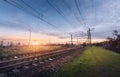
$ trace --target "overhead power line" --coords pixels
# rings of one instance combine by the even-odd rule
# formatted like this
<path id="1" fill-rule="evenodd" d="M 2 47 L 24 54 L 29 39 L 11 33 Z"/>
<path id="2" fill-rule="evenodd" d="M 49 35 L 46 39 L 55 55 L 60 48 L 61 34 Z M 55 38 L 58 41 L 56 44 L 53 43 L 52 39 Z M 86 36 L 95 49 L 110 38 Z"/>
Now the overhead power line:
<path id="1" fill-rule="evenodd" d="M 37 16 L 42 18 L 43 14 L 39 13 L 40 12 L 35 9 L 30 5 L 23 0 L 21 0 L 24 4 L 30 8 L 38 14 L 39 15 Z"/>
<path id="2" fill-rule="evenodd" d="M 80 8 L 80 1 L 78 0 L 74 0 L 76 7 L 77 8 L 82 20 L 84 26 L 85 25 L 86 27 L 86 23 L 82 15 Z"/>
<path id="3" fill-rule="evenodd" d="M 65 19 L 67 23 L 68 22 L 72 27 L 72 23 L 67 19 L 62 11 L 54 4 L 53 4 L 52 0 L 46 0 L 48 4 L 58 12 L 58 14 L 60 14 L 64 19 L 64 21 Z"/>
<path id="4" fill-rule="evenodd" d="M 94 22 L 93 26 L 97 25 L 96 24 L 96 15 L 97 17 L 96 12 L 96 11 L 95 7 L 96 9 L 94 0 L 90 0 L 92 1 L 92 6 L 93 10 L 94 14 L 93 12 L 94 16 Z"/>
<path id="5" fill-rule="evenodd" d="M 26 8 L 25 8 L 21 5 L 14 1 L 10 0 L 11 1 L 5 0 L 4 1 L 17 8 L 33 16 L 37 18 L 46 23 L 50 25 L 56 29 L 59 29 L 57 27 L 46 20 L 39 16 L 35 15 L 35 14 L 28 11 L 27 10 Z M 29 6 L 30 5 L 26 5 L 30 7 L 29 8 L 33 9 L 32 10 L 34 9 L 35 12 L 35 9 Z M 40 15 L 40 13 L 37 14 Z M 22 0 L 22 1 L 23 1 L 24 0 Z"/>
<path id="6" fill-rule="evenodd" d="M 75 13 L 67 3 L 65 0 L 62 0 L 63 4 L 68 8 L 71 13 L 72 11 L 72 13 L 78 22 L 80 22 L 79 18 L 77 17 Z"/>
<path id="7" fill-rule="evenodd" d="M 38 18 L 39 18 L 50 25 L 51 25 L 56 28 L 58 28 L 56 26 L 47 21 L 42 18 L 45 17 L 45 16 L 35 9 L 30 5 L 23 0 L 21 0 L 24 4 L 30 8 L 38 14 Z"/>

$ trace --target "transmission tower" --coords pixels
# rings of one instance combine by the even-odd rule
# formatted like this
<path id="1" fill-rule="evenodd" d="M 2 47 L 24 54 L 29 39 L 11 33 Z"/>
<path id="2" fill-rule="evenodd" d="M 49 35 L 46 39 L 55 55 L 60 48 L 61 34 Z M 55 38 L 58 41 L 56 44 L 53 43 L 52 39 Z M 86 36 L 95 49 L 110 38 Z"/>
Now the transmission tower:
<path id="1" fill-rule="evenodd" d="M 31 32 L 33 31 L 29 30 L 29 47 L 31 44 Z"/>
<path id="2" fill-rule="evenodd" d="M 92 43 L 91 32 L 92 30 L 93 32 L 94 28 L 88 28 L 87 32 L 88 38 L 88 45 L 92 46 L 91 45 Z"/>
<path id="3" fill-rule="evenodd" d="M 73 45 L 73 38 L 71 33 L 71 45 Z"/>

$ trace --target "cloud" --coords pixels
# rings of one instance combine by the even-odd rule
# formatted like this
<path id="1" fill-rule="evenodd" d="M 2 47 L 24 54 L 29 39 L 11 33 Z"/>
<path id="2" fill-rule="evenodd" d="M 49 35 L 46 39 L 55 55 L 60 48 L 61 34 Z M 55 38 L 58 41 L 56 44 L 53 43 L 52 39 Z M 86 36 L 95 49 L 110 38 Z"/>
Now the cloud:
<path id="1" fill-rule="evenodd" d="M 18 21 L 19 22 L 14 21 L 10 21 L 2 20 L 0 22 L 0 27 L 7 28 L 7 29 L 11 29 L 23 31 L 30 31 L 30 30 L 35 33 L 38 33 L 42 31 L 39 31 L 39 28 L 36 29 L 34 26 L 36 25 L 29 23 L 30 24 L 20 22 Z"/>
<path id="2" fill-rule="evenodd" d="M 23 24 L 11 22 L 9 21 L 0 21 L 0 26 L 3 27 L 14 29 L 21 30 L 25 30 L 29 28 L 23 25 Z"/>
<path id="3" fill-rule="evenodd" d="M 101 4 L 100 5 L 99 7 L 95 6 L 97 7 L 96 12 L 96 17 L 93 16 L 93 11 L 91 11 L 85 15 L 88 15 L 85 17 L 88 17 L 88 19 L 91 19 L 95 21 L 91 23 L 92 22 L 88 20 L 88 23 L 93 26 L 89 26 L 95 28 L 95 30 L 91 33 L 93 33 L 93 37 L 96 38 L 105 38 L 109 36 L 113 37 L 112 36 L 112 32 L 113 30 L 117 30 L 120 31 L 120 21 L 119 23 L 120 19 L 120 10 L 119 12 L 120 8 L 120 4 L 119 6 L 120 0 L 114 0 L 116 1 L 112 0 L 105 0 L 105 2 Z M 95 23 L 95 25 L 92 25 L 92 23 Z"/>
<path id="4" fill-rule="evenodd" d="M 92 32 L 92 36 L 95 38 L 105 38 L 109 36 L 113 36 L 111 34 L 114 29 L 120 30 L 120 0 L 92 0 L 96 3 L 94 7 L 92 5 L 91 7 L 92 1 L 88 0 L 81 0 L 81 6 L 79 7 L 83 8 L 81 10 L 82 15 L 84 18 L 86 23 L 86 27 L 82 23 L 82 25 L 78 23 L 75 22 L 75 18 L 73 16 L 69 16 L 71 15 L 71 13 L 67 14 L 66 9 L 69 9 L 62 6 L 58 6 L 63 9 L 61 10 L 64 12 L 65 12 L 67 18 L 71 20 L 75 26 L 72 28 L 66 23 L 62 17 L 57 14 L 55 10 L 50 8 L 51 7 L 47 5 L 49 4 L 42 5 L 47 9 L 49 8 L 49 10 L 44 14 L 49 18 L 47 18 L 50 22 L 55 24 L 58 25 L 57 28 L 62 29 L 64 30 L 60 31 L 62 30 L 55 30 L 51 31 L 53 28 L 50 27 L 50 25 L 42 23 L 43 22 L 37 21 L 37 19 L 31 19 L 33 18 L 25 15 L 28 15 L 21 12 L 20 14 L 22 15 L 17 14 L 18 16 L 12 19 L 11 17 L 11 22 L 8 18 L 9 21 L 1 20 L 0 21 L 0 27 L 4 27 L 19 30 L 23 30 L 28 31 L 28 29 L 31 29 L 33 32 L 38 33 L 44 34 L 49 36 L 53 36 L 57 37 L 61 39 L 65 39 L 70 37 L 70 34 L 74 34 L 73 35 L 73 37 L 81 37 L 86 36 L 87 30 L 87 28 L 94 28 L 96 29 Z M 67 4 L 72 6 L 70 6 L 73 12 L 74 10 L 77 17 L 78 16 L 81 21 L 79 22 L 82 22 L 81 17 L 78 12 L 74 3 L 74 0 L 68 1 L 70 0 L 66 0 Z M 43 11 L 36 4 L 36 2 L 34 2 L 30 4 L 34 7 L 36 6 L 36 9 L 41 11 L 42 13 Z M 8 16 L 12 16 L 9 14 L 0 14 L 1 15 L 3 15 L 4 18 L 2 19 L 7 19 L 6 17 Z M 14 10 L 14 14 L 13 11 L 10 11 L 11 9 L 8 10 L 14 15 L 16 10 L 13 9 L 11 10 Z M 69 34 L 63 34 L 63 32 L 68 32 Z M 94 15 L 95 12 L 92 10 L 94 9 L 96 10 L 96 14 Z M 85 33 L 79 33 L 79 31 L 83 31 Z M 41 30 L 45 29 L 45 32 Z M 37 3 L 44 4 L 40 2 L 39 2 Z M 42 8 L 43 9 L 44 11 L 44 8 Z M 5 8 L 4 6 L 3 8 Z M 32 5 L 33 4 L 35 5 Z M 14 21 L 15 20 L 17 21 Z"/>

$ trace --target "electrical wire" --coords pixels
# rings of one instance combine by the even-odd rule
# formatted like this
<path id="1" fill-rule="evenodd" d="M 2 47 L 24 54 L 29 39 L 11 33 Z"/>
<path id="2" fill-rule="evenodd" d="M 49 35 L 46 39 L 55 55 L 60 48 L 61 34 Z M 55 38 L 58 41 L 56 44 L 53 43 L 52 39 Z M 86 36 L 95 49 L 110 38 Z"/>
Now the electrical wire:
<path id="1" fill-rule="evenodd" d="M 78 22 L 80 22 L 79 18 L 77 17 L 74 11 L 73 12 L 70 6 L 69 6 L 65 0 L 62 0 L 63 4 L 68 8 L 71 13 L 72 11 L 72 13 Z"/>
<path id="2" fill-rule="evenodd" d="M 4 0 L 4 1 L 17 8 L 33 16 L 37 18 L 46 23 L 50 25 L 56 29 L 57 29 L 57 27 L 44 19 L 39 16 L 34 15 L 36 14 L 31 13 L 28 11 L 23 7 L 16 2 L 11 0 L 12 2 L 7 1 L 9 0 Z M 18 7 L 18 5 L 19 5 L 19 6 Z M 31 8 L 32 8 L 32 7 L 31 6 Z"/>
<path id="3" fill-rule="evenodd" d="M 68 22 L 72 27 L 72 23 L 67 19 L 62 11 L 54 4 L 53 4 L 52 0 L 51 2 L 48 0 L 46 0 L 48 4 L 58 12 L 58 14 L 60 14 L 64 19 L 64 21 L 65 19 L 67 23 Z"/>
<path id="4" fill-rule="evenodd" d="M 77 1 L 78 0 L 74 0 L 76 7 L 77 8 L 82 20 L 83 24 L 83 26 L 84 24 L 86 28 L 86 23 L 84 19 L 80 10 L 80 6 L 79 8 L 80 4 L 79 0 Z"/>

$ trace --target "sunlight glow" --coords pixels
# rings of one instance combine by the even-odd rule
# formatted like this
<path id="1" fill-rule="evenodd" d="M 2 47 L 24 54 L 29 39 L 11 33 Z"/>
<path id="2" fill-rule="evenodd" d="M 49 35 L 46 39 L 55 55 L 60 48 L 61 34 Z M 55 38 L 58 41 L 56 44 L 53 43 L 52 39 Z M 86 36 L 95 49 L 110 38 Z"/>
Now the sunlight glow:
<path id="1" fill-rule="evenodd" d="M 33 40 L 32 45 L 39 45 L 39 42 L 35 41 L 34 42 Z"/>

